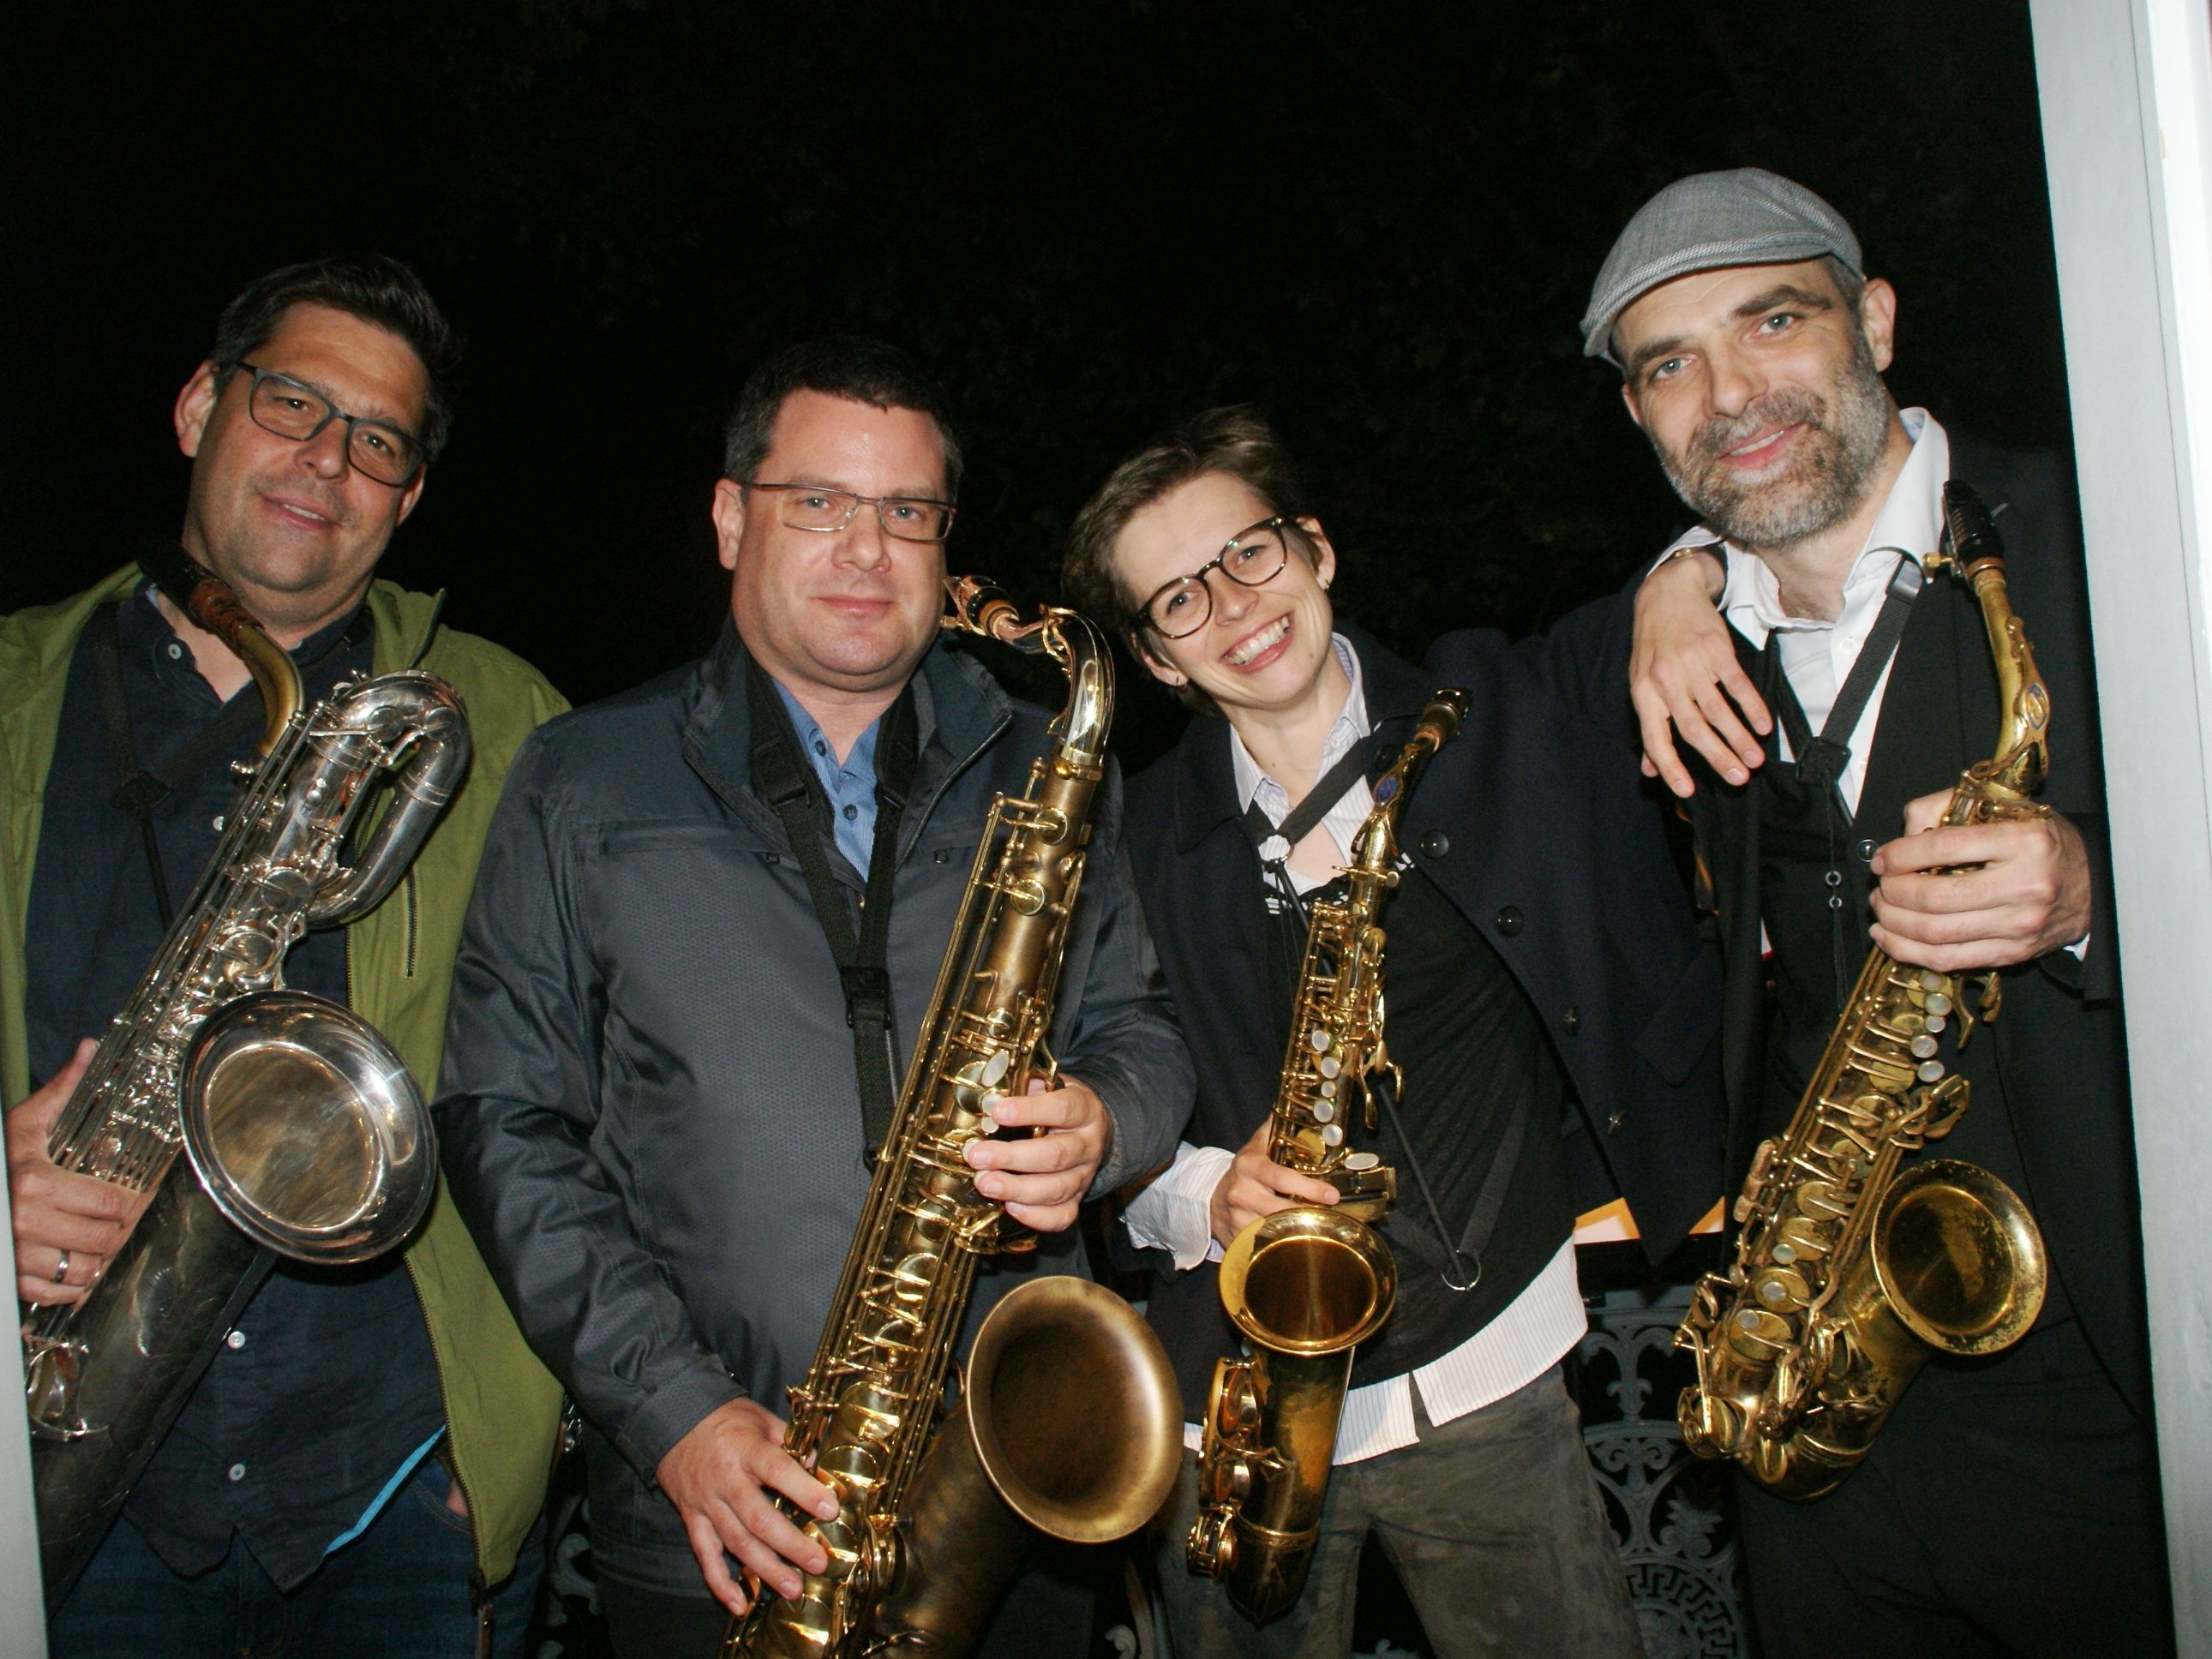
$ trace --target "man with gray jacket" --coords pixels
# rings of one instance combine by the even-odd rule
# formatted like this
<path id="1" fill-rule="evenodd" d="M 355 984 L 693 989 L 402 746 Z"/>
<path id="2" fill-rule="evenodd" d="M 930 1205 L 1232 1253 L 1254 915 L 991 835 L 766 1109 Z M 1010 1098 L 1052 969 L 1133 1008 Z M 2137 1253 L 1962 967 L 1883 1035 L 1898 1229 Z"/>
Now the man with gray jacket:
<path id="1" fill-rule="evenodd" d="M 932 390 L 901 352 L 868 341 L 832 340 L 791 349 L 757 371 L 738 399 L 712 509 L 722 562 L 732 572 L 732 623 L 700 663 L 550 726 L 520 755 L 490 836 L 458 968 L 439 1124 L 451 1183 L 530 1340 L 584 1409 L 595 1554 L 617 1654 L 710 1654 L 744 1597 L 728 1557 L 784 1595 L 828 1563 L 775 1503 L 832 1516 L 831 1494 L 782 1451 L 775 1407 L 805 1374 L 858 1224 L 870 1176 L 866 1152 L 925 1012 L 994 794 L 1019 792 L 1048 739 L 1044 712 L 1012 702 L 973 660 L 935 643 L 959 454 Z M 986 1261 L 969 1313 L 972 1322 L 1031 1272 L 1084 1273 L 1077 1205 L 1169 1158 L 1193 1095 L 1192 1069 L 1167 1012 L 1121 846 L 1121 785 L 1109 775 L 1063 972 L 1054 1037 L 1064 1086 L 995 1103 L 997 1123 L 1039 1133 L 970 1145 L 979 1191 L 1044 1237 L 1036 1255 Z M 1087 1634 L 1085 1597 L 1045 1611 L 1037 1591 L 999 1620 L 1005 1651 L 1080 1652 Z"/>

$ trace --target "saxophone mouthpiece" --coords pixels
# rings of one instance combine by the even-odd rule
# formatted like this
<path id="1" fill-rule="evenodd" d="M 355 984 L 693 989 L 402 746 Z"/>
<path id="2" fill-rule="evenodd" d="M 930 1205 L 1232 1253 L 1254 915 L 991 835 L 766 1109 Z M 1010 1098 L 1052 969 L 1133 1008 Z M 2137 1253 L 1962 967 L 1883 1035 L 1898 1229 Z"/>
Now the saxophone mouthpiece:
<path id="1" fill-rule="evenodd" d="M 143 547 L 138 564 L 149 579 L 193 624 L 218 639 L 245 662 L 261 691 L 266 721 L 259 748 L 264 757 L 272 750 L 287 723 L 304 701 L 297 672 L 289 654 L 271 639 L 225 580 L 198 562 L 174 540 L 151 538 Z"/>
<path id="2" fill-rule="evenodd" d="M 1943 548 L 1961 576 L 1971 578 L 1976 568 L 1994 561 L 2002 566 L 2005 552 L 2002 540 L 1994 524 L 1994 518 L 1977 491 L 1962 480 L 1947 482 L 1942 490 Z"/>
<path id="3" fill-rule="evenodd" d="M 228 639 L 229 628 L 239 624 L 255 625 L 227 585 L 173 539 L 149 538 L 142 548 L 138 562 L 142 571 L 173 605 L 202 629 Z"/>
<path id="4" fill-rule="evenodd" d="M 1460 733 L 1468 711 L 1468 698 L 1465 690 L 1456 688 L 1445 688 L 1437 692 L 1425 707 L 1419 722 L 1419 730 L 1434 732 L 1437 746 L 1455 739 Z"/>
<path id="5" fill-rule="evenodd" d="M 941 620 L 941 627 L 951 631 L 963 631 L 1011 641 L 1011 629 L 1020 623 L 1020 611 L 1008 594 L 989 579 L 971 575 L 947 576 L 945 580 L 951 612 Z"/>

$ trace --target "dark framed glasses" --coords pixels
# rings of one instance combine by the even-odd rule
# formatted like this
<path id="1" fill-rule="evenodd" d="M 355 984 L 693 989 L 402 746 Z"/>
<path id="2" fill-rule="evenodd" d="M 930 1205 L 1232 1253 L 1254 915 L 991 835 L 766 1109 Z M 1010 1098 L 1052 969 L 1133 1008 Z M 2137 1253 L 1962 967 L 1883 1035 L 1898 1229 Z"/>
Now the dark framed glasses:
<path id="1" fill-rule="evenodd" d="M 1231 580 L 1246 587 L 1261 586 L 1280 573 L 1288 559 L 1287 538 L 1291 532 L 1289 515 L 1279 514 L 1243 530 L 1196 571 L 1162 586 L 1131 616 L 1131 624 L 1149 626 L 1164 639 L 1182 638 L 1200 630 L 1210 618 L 1213 601 L 1205 577 L 1217 569 Z"/>
<path id="2" fill-rule="evenodd" d="M 247 409 L 255 424 L 276 435 L 303 443 L 315 438 L 334 420 L 344 422 L 347 430 L 346 454 L 350 466 L 374 482 L 395 488 L 410 484 L 421 471 L 426 458 L 420 441 L 399 428 L 383 422 L 344 413 L 323 394 L 300 381 L 241 360 L 235 367 L 252 374 Z"/>

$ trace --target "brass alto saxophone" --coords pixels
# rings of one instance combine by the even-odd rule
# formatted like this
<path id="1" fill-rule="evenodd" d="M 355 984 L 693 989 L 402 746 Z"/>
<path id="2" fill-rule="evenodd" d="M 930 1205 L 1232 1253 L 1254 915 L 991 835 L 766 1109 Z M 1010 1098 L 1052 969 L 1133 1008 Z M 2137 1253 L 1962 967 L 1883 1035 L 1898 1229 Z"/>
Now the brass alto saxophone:
<path id="1" fill-rule="evenodd" d="M 1957 977 L 1900 963 L 1875 948 L 1785 1133 L 1761 1144 L 1733 1214 L 1741 1226 L 1731 1267 L 1701 1279 L 1674 1344 L 1694 1355 L 1698 1380 L 1682 1394 L 1678 1412 L 1686 1444 L 1702 1457 L 1735 1460 L 1753 1479 L 1786 1498 L 1811 1500 L 1834 1488 L 1864 1456 L 1896 1400 L 1932 1351 L 1976 1356 L 2007 1348 L 2031 1327 L 2043 1303 L 2047 1271 L 2040 1235 L 2021 1200 L 1987 1171 L 1954 1158 L 1901 1165 L 1905 1156 L 1950 1133 L 1968 1104 L 1968 1085 L 1939 1058 L 1942 1033 L 1954 1021 L 1962 1048 L 1973 1025 Z M 2001 543 L 1984 505 L 1966 484 L 1946 485 L 1943 544 L 1926 565 L 1972 584 L 1993 651 L 2003 714 L 1996 753 L 1962 774 L 1942 822 L 1952 825 L 2045 817 L 2051 809 L 2032 799 L 2046 773 L 2049 701 L 2021 623 L 2010 606 Z M 2002 981 L 1993 971 L 1982 981 L 1981 1020 L 1997 1017 Z"/>
<path id="2" fill-rule="evenodd" d="M 147 1209 L 88 1297 L 74 1306 L 33 1307 L 22 1329 L 45 1582 L 52 1595 L 71 1582 L 106 1530 L 219 1337 L 276 1254 L 329 1265 L 368 1261 L 403 1240 L 428 1211 L 437 1176 L 434 1132 L 416 1085 L 385 1039 L 344 1006 L 282 987 L 284 953 L 306 930 L 343 924 L 388 895 L 465 774 L 471 746 L 460 699 L 441 678 L 412 670 L 349 683 L 307 709 L 295 665 L 216 577 L 177 550 L 146 558 L 145 571 L 194 622 L 238 653 L 260 687 L 267 716 L 259 766 L 244 780 L 215 854 L 132 997 L 115 1018 L 51 1133 L 48 1154 L 62 1167 L 151 1197 Z M 388 809 L 348 860 L 347 834 L 381 780 L 391 785 Z"/>
<path id="3" fill-rule="evenodd" d="M 1372 1152 L 1352 1150 L 1346 1131 L 1356 1109 L 1370 1134 L 1376 1127 L 1369 1079 L 1395 1071 L 1384 1045 L 1381 905 L 1399 881 L 1396 821 L 1431 757 L 1458 733 L 1468 708 L 1465 692 L 1447 688 L 1431 699 L 1411 739 L 1373 789 L 1373 808 L 1357 836 L 1344 900 L 1314 906 L 1269 1134 L 1269 1159 L 1285 1168 L 1329 1182 L 1340 1194 L 1336 1206 L 1297 1206 L 1255 1220 L 1226 1249 L 1218 1283 L 1226 1312 L 1250 1344 L 1249 1358 L 1218 1360 L 1199 1462 L 1200 1511 L 1186 1544 L 1190 1571 L 1224 1581 L 1231 1603 L 1257 1624 L 1275 1617 L 1297 1599 L 1310 1565 L 1355 1347 L 1383 1325 L 1395 1304 L 1396 1267 L 1389 1247 L 1372 1228 L 1395 1201 L 1395 1172 Z"/>
<path id="4" fill-rule="evenodd" d="M 1074 1542 L 1102 1542 L 1131 1532 L 1159 1508 L 1180 1468 L 1181 1400 L 1164 1349 L 1134 1310 L 1103 1286 L 1065 1275 L 1040 1278 L 1003 1297 L 978 1330 L 952 1419 L 932 1439 L 976 1267 L 984 1255 L 1035 1247 L 1035 1238 L 976 1192 L 963 1147 L 994 1131 L 985 1097 L 1022 1092 L 1030 1077 L 1058 1078 L 1046 1043 L 1085 859 L 1112 709 L 1111 665 L 1104 636 L 1079 615 L 1054 608 L 1026 624 L 1006 595 L 973 578 L 952 578 L 945 626 L 1054 657 L 1071 689 L 1023 798 L 995 800 L 823 1333 L 805 1382 L 793 1389 L 785 1449 L 839 1495 L 836 1518 L 795 1517 L 830 1556 L 791 1600 L 761 1592 L 725 1638 L 724 1659 L 848 1659 L 886 1650 L 956 1656 L 970 1650 L 1017 1570 L 1030 1527 Z"/>

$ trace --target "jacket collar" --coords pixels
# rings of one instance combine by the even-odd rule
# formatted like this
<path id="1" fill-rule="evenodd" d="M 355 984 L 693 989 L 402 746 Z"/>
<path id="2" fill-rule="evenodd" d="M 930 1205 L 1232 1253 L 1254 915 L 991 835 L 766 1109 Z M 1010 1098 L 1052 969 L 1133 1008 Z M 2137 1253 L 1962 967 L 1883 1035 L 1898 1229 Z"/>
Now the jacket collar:
<path id="1" fill-rule="evenodd" d="M 1174 762 L 1173 831 L 1177 849 L 1188 853 L 1224 823 L 1240 823 L 1244 815 L 1238 803 L 1227 719 L 1216 715 L 1195 716 L 1177 749 Z M 1385 751 L 1389 737 L 1418 718 L 1433 689 L 1416 669 L 1384 648 L 1372 635 L 1339 617 L 1333 627 L 1346 639 L 1358 661 L 1370 726 L 1370 742 L 1377 754 Z"/>
<path id="2" fill-rule="evenodd" d="M 917 771 L 899 836 L 902 856 L 919 833 L 939 793 L 1012 723 L 1012 702 L 980 664 L 939 642 L 931 647 L 915 675 Z M 748 654 L 732 621 L 726 617 L 714 646 L 698 665 L 691 683 L 681 749 L 689 765 L 725 803 L 765 833 L 781 839 L 781 822 L 751 787 L 751 721 L 744 671 Z"/>

